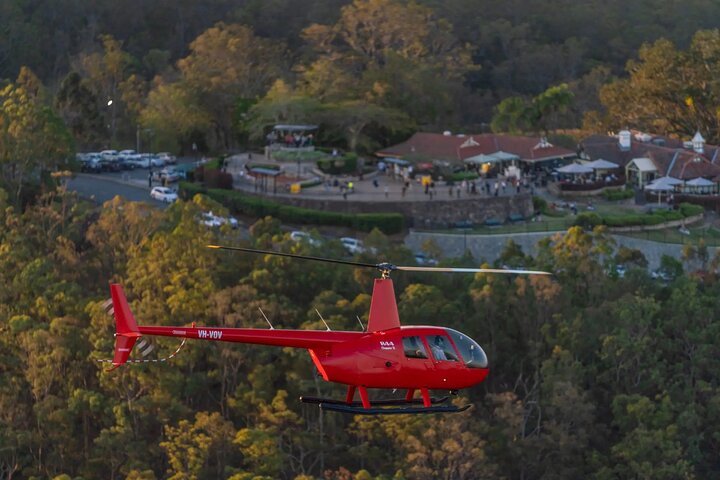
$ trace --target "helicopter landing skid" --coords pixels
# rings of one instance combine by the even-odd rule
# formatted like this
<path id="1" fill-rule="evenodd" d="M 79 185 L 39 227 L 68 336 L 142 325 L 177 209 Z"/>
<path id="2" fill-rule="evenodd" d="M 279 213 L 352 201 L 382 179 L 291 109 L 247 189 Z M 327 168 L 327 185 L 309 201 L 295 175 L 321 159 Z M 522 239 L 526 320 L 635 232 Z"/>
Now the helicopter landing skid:
<path id="1" fill-rule="evenodd" d="M 379 415 L 404 414 L 419 414 L 442 413 L 452 413 L 461 412 L 467 410 L 471 405 L 458 406 L 444 405 L 426 407 L 422 406 L 415 407 L 365 408 L 361 406 L 353 406 L 345 404 L 337 404 L 319 403 L 319 407 L 323 410 L 335 411 L 343 413 L 352 414 Z"/>
<path id="2" fill-rule="evenodd" d="M 362 401 L 356 401 L 348 402 L 339 400 L 317 397 L 302 396 L 299 400 L 304 403 L 314 404 L 318 404 L 321 409 L 331 411 L 336 411 L 341 413 L 354 414 L 386 415 L 391 414 L 414 414 L 437 413 L 448 413 L 461 412 L 467 410 L 471 405 L 465 405 L 460 407 L 449 405 L 440 405 L 448 401 L 449 397 L 430 398 L 431 405 L 427 407 L 423 406 L 423 399 L 419 398 L 407 400 L 405 399 L 382 399 L 372 401 L 372 407 L 368 408 L 363 407 Z M 383 407 L 393 407 L 391 408 L 381 408 Z"/>
<path id="3" fill-rule="evenodd" d="M 362 401 L 355 401 L 348 403 L 344 401 L 319 397 L 305 396 L 301 396 L 300 401 L 304 403 L 332 405 L 339 405 L 349 407 L 362 407 Z M 407 400 L 401 399 L 387 399 L 373 400 L 371 405 L 382 406 L 407 405 L 415 405 L 413 404 L 423 405 L 423 400 L 421 397 L 416 399 Z M 430 399 L 432 404 L 441 404 L 447 401 L 450 398 L 446 396 L 444 397 Z"/>

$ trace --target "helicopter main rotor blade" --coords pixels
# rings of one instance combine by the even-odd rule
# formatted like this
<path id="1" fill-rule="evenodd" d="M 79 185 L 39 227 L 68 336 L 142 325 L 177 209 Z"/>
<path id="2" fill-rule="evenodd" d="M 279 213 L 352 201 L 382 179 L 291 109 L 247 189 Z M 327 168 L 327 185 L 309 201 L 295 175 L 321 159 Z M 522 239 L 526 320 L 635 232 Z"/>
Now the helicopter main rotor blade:
<path id="1" fill-rule="evenodd" d="M 395 266 L 394 270 L 403 271 L 432 272 L 478 273 L 491 273 L 510 274 L 533 275 L 551 275 L 551 272 L 528 270 L 506 269 L 473 268 L 445 267 L 432 267 L 410 266 Z"/>
<path id="2" fill-rule="evenodd" d="M 238 251 L 279 256 L 309 260 L 348 265 L 360 267 L 378 268 L 378 264 L 373 264 L 325 258 L 320 257 L 308 256 L 287 253 L 267 250 L 254 249 L 241 247 L 237 247 L 213 245 L 207 245 L 208 248 L 234 251 Z"/>
<path id="3" fill-rule="evenodd" d="M 309 256 L 266 250 L 238 247 L 214 245 L 207 245 L 208 248 L 271 255 L 331 263 L 348 265 L 358 267 L 374 268 L 382 272 L 386 275 L 393 271 L 439 272 L 460 273 L 493 273 L 510 274 L 533 275 L 552 275 L 548 272 L 524 270 L 504 269 L 470 268 L 447 267 L 398 266 L 385 262 L 376 264 Z"/>

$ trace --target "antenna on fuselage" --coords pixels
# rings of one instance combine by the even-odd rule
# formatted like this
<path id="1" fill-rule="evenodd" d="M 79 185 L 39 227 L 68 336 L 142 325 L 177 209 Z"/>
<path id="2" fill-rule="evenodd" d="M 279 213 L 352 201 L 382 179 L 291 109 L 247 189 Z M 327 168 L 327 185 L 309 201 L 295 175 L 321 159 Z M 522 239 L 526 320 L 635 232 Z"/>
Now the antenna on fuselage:
<path id="1" fill-rule="evenodd" d="M 269 325 L 271 330 L 275 329 L 274 328 L 273 326 L 266 315 L 265 315 L 263 311 L 259 306 L 258 309 L 266 321 Z"/>
<path id="2" fill-rule="evenodd" d="M 315 308 L 316 313 L 318 314 L 320 318 L 327 328 L 327 331 L 331 331 L 331 330 L 329 326 L 318 310 L 319 309 Z"/>
<path id="3" fill-rule="evenodd" d="M 364 331 L 365 331 L 365 328 L 359 316 L 356 315 L 356 317 L 361 326 L 361 330 Z"/>

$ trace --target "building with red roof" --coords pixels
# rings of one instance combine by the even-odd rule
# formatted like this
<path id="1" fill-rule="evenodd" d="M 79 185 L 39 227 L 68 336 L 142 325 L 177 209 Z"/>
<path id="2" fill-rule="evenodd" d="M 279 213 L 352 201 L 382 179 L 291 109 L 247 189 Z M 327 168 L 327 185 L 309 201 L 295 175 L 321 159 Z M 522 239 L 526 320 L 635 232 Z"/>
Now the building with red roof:
<path id="1" fill-rule="evenodd" d="M 619 164 L 625 170 L 628 181 L 641 186 L 645 185 L 657 178 L 666 176 L 685 181 L 700 178 L 716 181 L 720 175 L 720 147 L 705 144 L 705 140 L 699 132 L 689 141 L 683 142 L 679 140 L 624 130 L 616 136 L 604 135 L 593 135 L 583 140 L 580 145 L 580 158 L 584 160 L 595 160 L 602 159 Z"/>
<path id="2" fill-rule="evenodd" d="M 405 160 L 415 160 L 425 162 L 438 160 L 460 165 L 517 161 L 533 170 L 545 169 L 549 170 L 578 157 L 575 151 L 552 145 L 545 138 L 492 134 L 453 135 L 448 132 L 442 134 L 418 132 L 405 141 L 376 152 L 379 158 L 395 158 Z"/>

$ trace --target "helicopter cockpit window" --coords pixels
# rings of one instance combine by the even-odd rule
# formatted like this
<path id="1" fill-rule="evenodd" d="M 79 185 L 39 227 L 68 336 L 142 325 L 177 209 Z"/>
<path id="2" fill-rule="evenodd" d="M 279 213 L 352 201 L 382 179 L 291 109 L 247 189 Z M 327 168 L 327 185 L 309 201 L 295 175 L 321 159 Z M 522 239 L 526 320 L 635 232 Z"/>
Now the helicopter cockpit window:
<path id="1" fill-rule="evenodd" d="M 467 367 L 472 368 L 488 368 L 488 363 L 487 356 L 481 347 L 473 340 L 469 337 L 459 332 L 448 328 L 446 330 L 451 337 L 460 354 Z"/>
<path id="2" fill-rule="evenodd" d="M 457 361 L 458 359 L 456 354 L 452 346 L 446 336 L 442 335 L 433 335 L 427 337 L 433 357 L 439 361 Z"/>
<path id="3" fill-rule="evenodd" d="M 419 336 L 411 336 L 409 337 L 403 337 L 403 345 L 405 356 L 408 358 L 417 358 L 426 359 L 428 358 L 427 353 L 423 344 Z"/>

